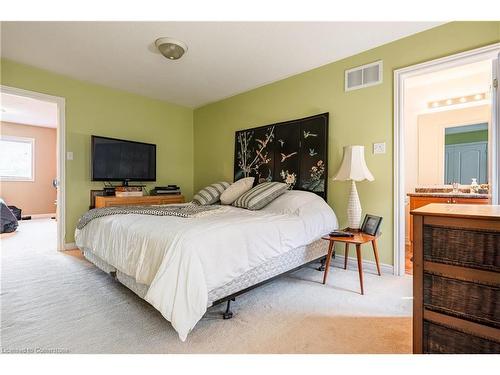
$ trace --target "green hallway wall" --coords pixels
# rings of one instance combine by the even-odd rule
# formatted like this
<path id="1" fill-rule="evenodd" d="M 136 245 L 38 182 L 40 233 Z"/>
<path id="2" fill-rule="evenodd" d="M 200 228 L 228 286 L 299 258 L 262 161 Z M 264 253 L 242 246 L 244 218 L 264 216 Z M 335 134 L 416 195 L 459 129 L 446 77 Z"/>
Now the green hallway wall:
<path id="1" fill-rule="evenodd" d="M 382 235 L 379 246 L 382 263 L 393 264 L 393 70 L 500 41 L 500 22 L 456 22 L 438 27 L 277 82 L 199 108 L 194 111 L 194 190 L 219 180 L 233 181 L 234 131 L 326 112 L 330 112 L 329 143 L 329 177 L 333 176 L 341 162 L 343 146 L 354 144 L 364 145 L 367 164 L 376 181 L 358 183 L 358 189 L 364 212 L 383 216 Z M 383 60 L 383 84 L 350 92 L 344 92 L 344 70 L 371 62 Z M 328 201 L 338 216 L 341 226 L 346 224 L 346 213 L 349 182 L 330 182 L 328 186 Z M 372 142 L 386 142 L 387 153 L 383 155 L 372 155 Z M 373 259 L 371 252 L 365 249 L 365 258 Z"/>
<path id="2" fill-rule="evenodd" d="M 76 223 L 80 215 L 89 208 L 89 190 L 102 188 L 102 182 L 90 182 L 90 138 L 92 134 L 147 142 L 157 144 L 157 184 L 177 183 L 188 200 L 192 197 L 193 179 L 193 109 L 81 81 L 8 60 L 1 60 L 0 84 L 62 97 L 66 99 L 66 150 L 74 152 L 74 160 L 66 161 L 66 242 L 73 242 Z"/>

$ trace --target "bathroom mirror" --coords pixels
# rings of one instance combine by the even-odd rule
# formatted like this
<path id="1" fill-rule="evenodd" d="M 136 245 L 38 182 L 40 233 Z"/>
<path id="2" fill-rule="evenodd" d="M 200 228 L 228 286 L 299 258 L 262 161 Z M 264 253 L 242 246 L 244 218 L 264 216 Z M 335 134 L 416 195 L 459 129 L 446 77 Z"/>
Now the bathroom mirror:
<path id="1" fill-rule="evenodd" d="M 417 124 L 418 132 L 417 136 L 418 148 L 417 180 L 415 186 L 426 186 L 451 185 L 455 182 L 461 185 L 471 185 L 473 177 L 478 184 L 489 184 L 489 156 L 488 158 L 491 109 L 489 105 L 479 105 L 473 107 L 469 107 L 422 114 L 418 116 Z"/>

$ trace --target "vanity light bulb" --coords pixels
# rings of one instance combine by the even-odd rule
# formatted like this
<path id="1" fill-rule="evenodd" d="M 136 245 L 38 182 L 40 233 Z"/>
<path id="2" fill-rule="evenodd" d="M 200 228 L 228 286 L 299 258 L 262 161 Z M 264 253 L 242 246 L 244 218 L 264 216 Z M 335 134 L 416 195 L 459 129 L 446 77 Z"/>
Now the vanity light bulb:
<path id="1" fill-rule="evenodd" d="M 446 104 L 449 105 L 453 104 L 452 103 L 452 101 L 453 100 L 450 99 L 446 100 Z"/>
<path id="2" fill-rule="evenodd" d="M 459 101 L 462 103 L 464 103 L 468 100 L 464 97 L 461 97 Z"/>
<path id="3" fill-rule="evenodd" d="M 479 100 L 483 98 L 484 97 L 480 94 L 476 94 L 474 97 L 475 100 Z"/>
<path id="4" fill-rule="evenodd" d="M 435 108 L 439 106 L 439 103 L 437 102 L 433 102 L 432 105 L 433 108 Z"/>

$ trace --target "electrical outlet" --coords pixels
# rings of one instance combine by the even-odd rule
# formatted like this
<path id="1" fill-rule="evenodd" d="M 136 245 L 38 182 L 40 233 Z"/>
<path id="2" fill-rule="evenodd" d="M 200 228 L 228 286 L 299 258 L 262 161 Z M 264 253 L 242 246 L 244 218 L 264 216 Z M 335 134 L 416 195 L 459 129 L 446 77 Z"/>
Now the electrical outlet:
<path id="1" fill-rule="evenodd" d="M 73 160 L 73 152 L 67 152 L 67 160 Z"/>
<path id="2" fill-rule="evenodd" d="M 373 154 L 385 154 L 386 152 L 386 146 L 385 142 L 381 142 L 383 143 L 373 143 Z"/>

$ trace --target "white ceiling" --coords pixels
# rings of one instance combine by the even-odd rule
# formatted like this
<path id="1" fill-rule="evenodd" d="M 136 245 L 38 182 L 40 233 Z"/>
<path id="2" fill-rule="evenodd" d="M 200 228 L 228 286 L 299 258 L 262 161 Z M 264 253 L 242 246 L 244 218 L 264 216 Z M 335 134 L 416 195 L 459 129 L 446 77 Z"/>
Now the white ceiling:
<path id="1" fill-rule="evenodd" d="M 437 22 L 2 22 L 1 55 L 7 58 L 87 81 L 191 107 L 196 107 L 231 96 L 358 53 L 441 24 Z M 179 61 L 168 61 L 153 48 L 154 39 L 165 36 L 174 37 L 188 44 L 188 52 Z"/>
<path id="2" fill-rule="evenodd" d="M 20 96 L 3 93 L 0 94 L 1 115 L 0 117 L 1 121 L 9 122 L 28 125 L 56 128 L 57 126 L 57 104 Z"/>

